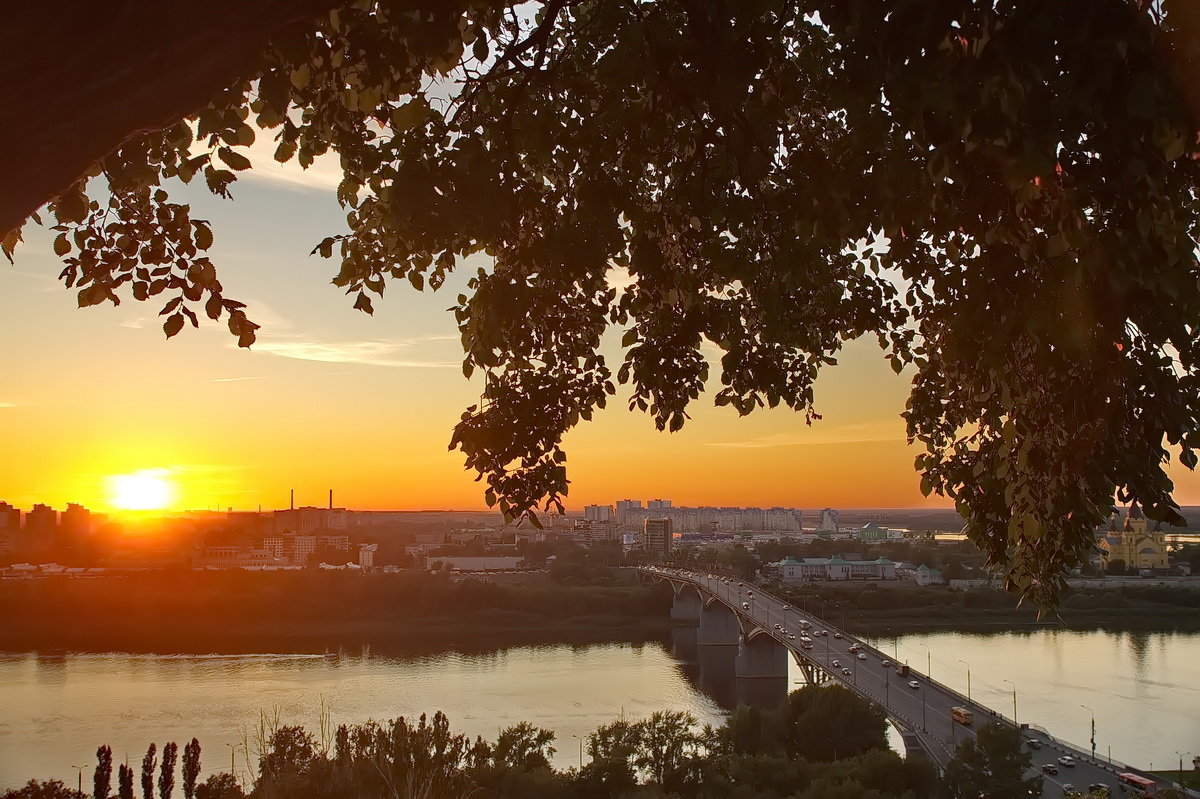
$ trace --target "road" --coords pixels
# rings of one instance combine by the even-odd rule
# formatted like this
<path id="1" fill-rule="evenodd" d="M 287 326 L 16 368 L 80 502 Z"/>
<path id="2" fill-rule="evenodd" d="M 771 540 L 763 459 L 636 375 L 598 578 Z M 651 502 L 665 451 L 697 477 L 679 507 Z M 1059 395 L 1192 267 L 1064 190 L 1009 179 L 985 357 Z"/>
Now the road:
<path id="1" fill-rule="evenodd" d="M 708 592 L 744 619 L 749 619 L 792 652 L 794 656 L 820 668 L 828 677 L 880 705 L 898 726 L 915 734 L 922 746 L 939 767 L 944 767 L 959 744 L 975 734 L 975 729 L 990 720 L 1012 725 L 1013 720 L 948 688 L 910 666 L 907 676 L 900 675 L 891 655 L 749 584 L 734 578 L 665 567 L 643 567 L 646 572 L 669 580 L 691 583 Z M 1044 774 L 1044 797 L 1062 797 L 1070 785 L 1085 792 L 1091 784 L 1107 784 L 1113 797 L 1118 795 L 1116 775 L 1124 766 L 1089 762 L 1091 755 L 1056 739 L 1038 726 L 1023 730 L 1025 744 L 1034 761 L 1030 774 Z M 956 706 L 969 709 L 975 716 L 971 727 L 954 722 L 950 710 Z M 801 648 L 801 634 L 812 637 L 812 649 Z M 1058 758 L 1069 755 L 1076 765 L 1069 767 L 1058 762 Z M 1058 774 L 1045 774 L 1041 768 L 1048 763 L 1058 769 Z"/>

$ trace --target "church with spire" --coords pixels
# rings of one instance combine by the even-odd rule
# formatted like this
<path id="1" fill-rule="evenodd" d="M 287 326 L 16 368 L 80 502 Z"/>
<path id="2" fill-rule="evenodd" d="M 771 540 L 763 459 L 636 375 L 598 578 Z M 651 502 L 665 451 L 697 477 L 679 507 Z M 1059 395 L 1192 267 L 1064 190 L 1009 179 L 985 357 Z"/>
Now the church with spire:
<path id="1" fill-rule="evenodd" d="M 1114 514 L 1109 528 L 1099 542 L 1101 551 L 1101 567 L 1106 569 L 1112 561 L 1123 561 L 1128 568 L 1141 569 L 1165 569 L 1169 567 L 1167 544 L 1159 523 L 1154 521 L 1152 528 L 1139 506 L 1135 503 L 1127 510 L 1123 523 L 1119 521 L 1119 514 Z"/>

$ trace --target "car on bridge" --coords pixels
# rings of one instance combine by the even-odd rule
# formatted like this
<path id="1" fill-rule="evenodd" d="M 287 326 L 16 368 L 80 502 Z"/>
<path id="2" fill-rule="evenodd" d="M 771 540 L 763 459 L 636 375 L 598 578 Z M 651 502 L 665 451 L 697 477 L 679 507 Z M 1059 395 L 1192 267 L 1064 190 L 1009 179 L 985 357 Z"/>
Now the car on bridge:
<path id="1" fill-rule="evenodd" d="M 857 659 L 865 661 L 866 659 L 867 661 L 867 656 L 865 653 L 859 652 L 857 655 Z"/>
<path id="2" fill-rule="evenodd" d="M 1038 740 L 1034 738 L 1026 738 L 1026 744 L 1030 749 L 1034 750 L 1038 750 L 1042 748 L 1042 743 Z"/>
<path id="3" fill-rule="evenodd" d="M 892 666 L 893 662 L 889 659 L 885 659 L 881 661 L 881 667 L 887 668 Z"/>
<path id="4" fill-rule="evenodd" d="M 842 668 L 841 673 L 845 676 L 851 676 L 852 672 L 851 669 L 847 668 Z"/>
<path id="5" fill-rule="evenodd" d="M 834 634 L 834 638 L 837 639 L 842 639 L 843 637 L 841 633 L 839 632 L 835 632 Z"/>
<path id="6" fill-rule="evenodd" d="M 1068 768 L 1072 768 L 1076 765 L 1076 761 L 1069 755 L 1063 755 L 1058 758 L 1058 763 Z"/>
<path id="7" fill-rule="evenodd" d="M 840 660 L 836 659 L 835 659 L 830 663 L 833 667 L 837 668 L 841 666 Z"/>
<path id="8" fill-rule="evenodd" d="M 856 652 L 862 648 L 861 644 L 855 643 L 850 646 L 849 649 L 850 652 Z M 835 637 L 840 637 L 840 634 L 835 634 Z"/>
<path id="9" fill-rule="evenodd" d="M 742 608 L 745 610 L 750 610 L 750 605 L 747 601 L 742 603 Z"/>
<path id="10" fill-rule="evenodd" d="M 910 688 L 915 690 L 920 688 L 920 683 L 916 680 L 909 680 L 908 684 Z"/>

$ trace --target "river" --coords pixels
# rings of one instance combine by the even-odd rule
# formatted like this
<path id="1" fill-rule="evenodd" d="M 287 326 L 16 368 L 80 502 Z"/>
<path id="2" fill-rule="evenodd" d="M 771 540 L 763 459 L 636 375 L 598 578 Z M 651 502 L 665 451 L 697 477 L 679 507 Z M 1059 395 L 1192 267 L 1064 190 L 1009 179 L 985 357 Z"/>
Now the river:
<path id="1" fill-rule="evenodd" d="M 231 754 L 244 778 L 261 720 L 303 725 L 318 733 L 324 715 L 333 725 L 445 710 L 454 730 L 494 739 L 499 728 L 524 720 L 557 731 L 557 766 L 576 765 L 580 737 L 621 715 L 637 720 L 659 709 L 688 710 L 703 723 L 719 723 L 724 711 L 696 685 L 663 644 L 519 647 L 484 655 L 451 653 L 405 658 L 369 654 L 190 656 L 107 654 L 0 654 L 0 790 L 33 778 L 75 780 L 74 766 L 94 763 L 94 751 L 102 742 L 113 746 L 115 761 L 137 765 L 149 742 L 201 740 L 206 771 L 229 768 Z M 972 697 L 1010 716 L 1015 685 L 1018 719 L 1044 726 L 1057 736 L 1087 747 L 1094 708 L 1098 753 L 1143 767 L 1169 767 L 1200 749 L 1200 634 L 1079 632 L 1040 630 L 1024 633 L 978 634 L 938 633 L 877 640 L 873 643 L 923 671 L 929 664 L 934 678 L 966 693 L 969 666 Z"/>

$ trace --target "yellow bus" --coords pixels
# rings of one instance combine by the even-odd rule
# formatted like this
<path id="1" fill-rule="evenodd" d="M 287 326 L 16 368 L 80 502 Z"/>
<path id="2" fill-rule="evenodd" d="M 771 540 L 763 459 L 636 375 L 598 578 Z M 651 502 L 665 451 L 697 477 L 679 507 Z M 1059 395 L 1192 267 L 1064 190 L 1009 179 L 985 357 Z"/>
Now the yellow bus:
<path id="1" fill-rule="evenodd" d="M 958 723 L 968 726 L 973 724 L 974 715 L 972 711 L 964 707 L 957 706 L 952 708 L 951 712 L 953 720 Z"/>

